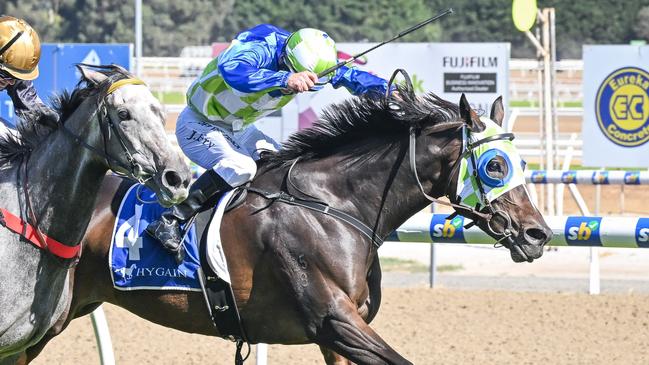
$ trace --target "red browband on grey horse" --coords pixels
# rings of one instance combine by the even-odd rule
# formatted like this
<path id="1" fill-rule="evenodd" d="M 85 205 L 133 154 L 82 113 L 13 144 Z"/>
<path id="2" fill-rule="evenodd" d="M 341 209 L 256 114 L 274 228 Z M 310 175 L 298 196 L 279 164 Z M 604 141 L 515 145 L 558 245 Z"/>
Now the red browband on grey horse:
<path id="1" fill-rule="evenodd" d="M 0 208 L 0 224 L 10 230 L 20 235 L 39 248 L 48 251 L 54 255 L 64 259 L 78 258 L 82 246 L 79 243 L 74 246 L 68 246 L 44 234 L 22 219 L 16 216 L 3 208 Z"/>

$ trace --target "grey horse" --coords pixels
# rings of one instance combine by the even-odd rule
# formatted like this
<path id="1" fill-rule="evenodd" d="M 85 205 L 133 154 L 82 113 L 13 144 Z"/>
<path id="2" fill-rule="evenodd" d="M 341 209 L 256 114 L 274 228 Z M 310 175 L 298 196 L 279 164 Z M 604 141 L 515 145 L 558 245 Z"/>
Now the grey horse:
<path id="1" fill-rule="evenodd" d="M 12 364 L 19 360 L 22 351 L 38 342 L 55 321 L 68 309 L 73 276 L 68 273 L 78 254 L 73 250 L 80 243 L 89 222 L 101 183 L 109 169 L 144 183 L 156 192 L 161 204 L 169 206 L 186 199 L 191 172 L 177 150 L 173 149 L 164 131 L 164 116 L 160 104 L 143 83 L 118 66 L 79 67 L 83 79 L 72 93 L 65 92 L 54 99 L 59 119 L 44 114 L 27 116 L 19 124 L 18 133 L 0 129 L 0 210 L 0 260 L 0 364 Z M 74 257 L 56 256 L 51 239 L 60 242 L 65 252 L 75 252 Z M 16 232 L 9 229 L 10 219 L 28 223 Z M 32 242 L 24 238 L 32 227 Z M 36 248 L 39 242 L 45 249 Z"/>

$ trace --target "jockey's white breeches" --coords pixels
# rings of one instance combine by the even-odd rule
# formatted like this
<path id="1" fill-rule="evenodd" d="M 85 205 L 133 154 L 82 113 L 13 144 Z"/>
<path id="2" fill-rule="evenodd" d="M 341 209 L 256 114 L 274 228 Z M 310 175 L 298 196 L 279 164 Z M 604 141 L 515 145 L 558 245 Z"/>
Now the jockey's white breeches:
<path id="1" fill-rule="evenodd" d="M 234 132 L 223 126 L 218 126 L 207 121 L 187 106 L 178 117 L 176 128 L 176 134 L 179 145 L 188 158 L 198 165 L 206 169 L 212 169 L 229 184 L 234 187 L 242 185 L 251 180 L 255 176 L 257 169 L 255 161 L 259 159 L 259 152 L 266 150 L 276 151 L 280 148 L 279 144 L 251 124 L 242 130 Z"/>

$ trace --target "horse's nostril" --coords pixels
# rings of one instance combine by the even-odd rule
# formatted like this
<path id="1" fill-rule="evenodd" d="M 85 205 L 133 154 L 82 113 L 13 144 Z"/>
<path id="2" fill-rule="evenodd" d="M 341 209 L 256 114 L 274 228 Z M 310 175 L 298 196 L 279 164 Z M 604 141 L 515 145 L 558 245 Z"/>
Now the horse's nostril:
<path id="1" fill-rule="evenodd" d="M 163 178 L 162 179 L 164 184 L 170 187 L 179 188 L 183 182 L 182 178 L 181 177 L 177 172 L 172 170 L 168 170 L 163 174 Z"/>
<path id="2" fill-rule="evenodd" d="M 532 243 L 544 243 L 548 240 L 548 236 L 543 229 L 535 228 L 525 228 L 524 233 L 526 240 Z"/>

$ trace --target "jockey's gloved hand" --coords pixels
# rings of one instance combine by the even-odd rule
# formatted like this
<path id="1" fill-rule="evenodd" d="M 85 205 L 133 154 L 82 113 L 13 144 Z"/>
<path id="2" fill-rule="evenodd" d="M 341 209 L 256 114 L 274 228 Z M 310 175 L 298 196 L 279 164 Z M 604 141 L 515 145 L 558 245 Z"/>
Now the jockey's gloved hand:
<path id="1" fill-rule="evenodd" d="M 296 93 L 309 91 L 312 87 L 313 88 L 318 81 L 318 77 L 315 73 L 308 71 L 301 71 L 303 72 L 294 73 L 290 75 L 287 81 L 287 88 L 291 91 Z"/>
<path id="2" fill-rule="evenodd" d="M 53 127 L 57 125 L 59 119 L 59 115 L 52 109 L 46 106 L 42 105 L 40 106 L 36 106 L 29 110 L 18 113 L 19 119 L 17 123 L 23 123 L 27 120 L 34 121 L 39 121 L 39 123 Z"/>

